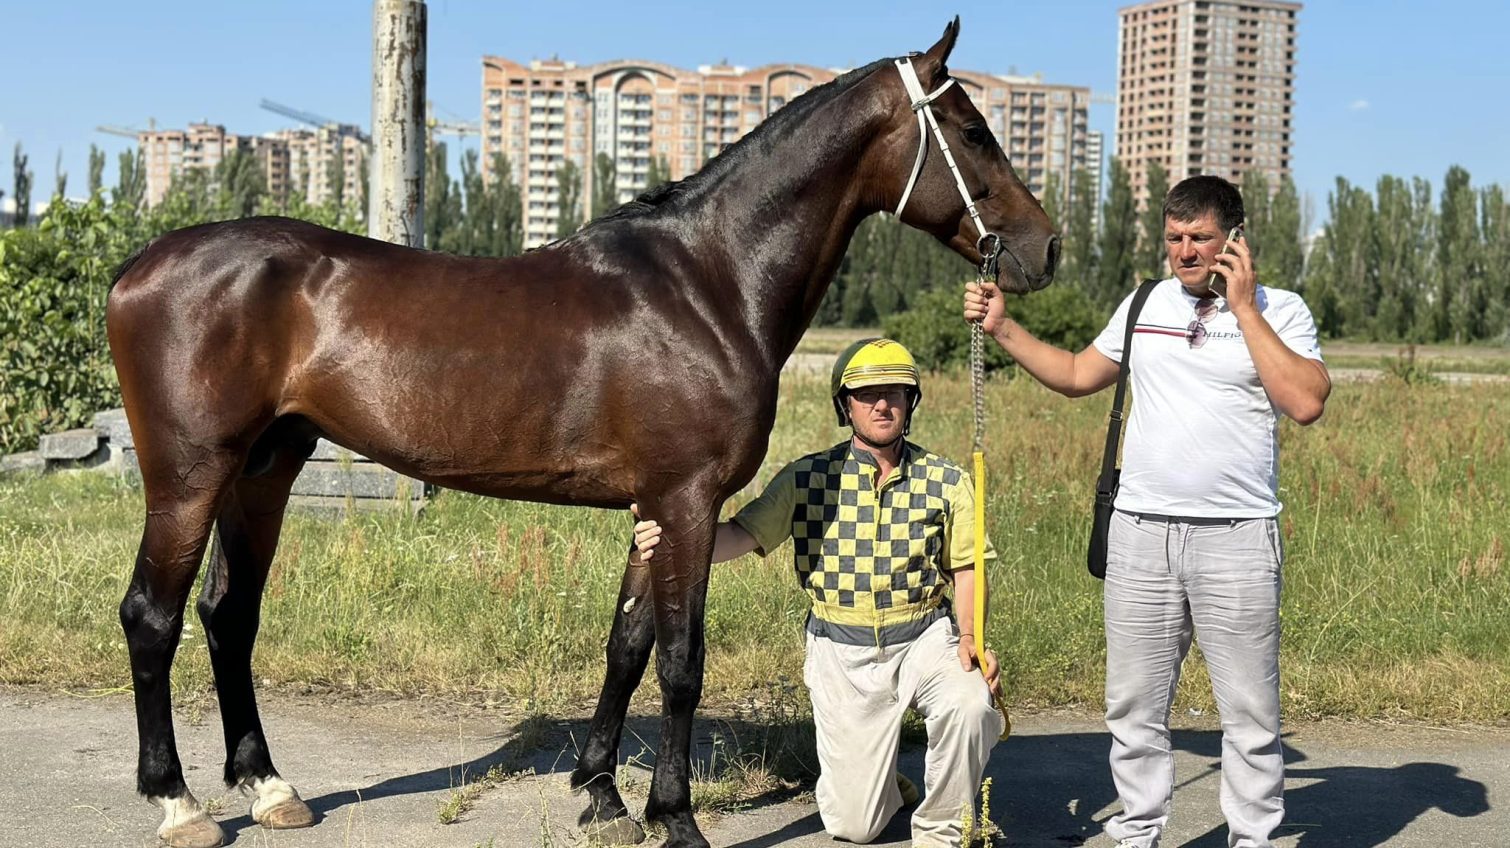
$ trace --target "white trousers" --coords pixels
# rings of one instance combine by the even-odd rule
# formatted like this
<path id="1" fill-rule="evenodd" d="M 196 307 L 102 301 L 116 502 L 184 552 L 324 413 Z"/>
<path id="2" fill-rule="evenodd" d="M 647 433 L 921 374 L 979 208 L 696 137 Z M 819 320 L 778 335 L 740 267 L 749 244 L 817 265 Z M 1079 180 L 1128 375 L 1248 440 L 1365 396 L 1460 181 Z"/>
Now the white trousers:
<path id="1" fill-rule="evenodd" d="M 900 730 L 905 711 L 911 706 L 924 716 L 928 735 L 923 798 L 912 816 L 913 846 L 960 846 L 961 813 L 975 798 L 991 751 L 1003 727 L 979 670 L 963 670 L 957 656 L 958 637 L 953 621 L 942 617 L 912 642 L 883 648 L 839 644 L 808 633 L 804 677 L 812 697 L 820 770 L 816 793 L 821 818 L 829 834 L 851 842 L 868 843 L 876 838 L 903 803 L 895 781 Z"/>
<path id="2" fill-rule="evenodd" d="M 1109 763 L 1123 809 L 1106 822 L 1105 833 L 1136 848 L 1156 848 L 1169 814 L 1175 780 L 1168 720 L 1183 661 L 1194 634 L 1205 656 L 1222 727 L 1220 803 L 1229 827 L 1228 844 L 1232 848 L 1271 848 L 1270 835 L 1283 819 L 1278 654 L 1282 548 L 1276 520 L 1267 518 L 1226 521 L 1134 515 L 1118 511 L 1111 518 L 1104 607 L 1107 650 L 1106 723 L 1113 739 Z"/>

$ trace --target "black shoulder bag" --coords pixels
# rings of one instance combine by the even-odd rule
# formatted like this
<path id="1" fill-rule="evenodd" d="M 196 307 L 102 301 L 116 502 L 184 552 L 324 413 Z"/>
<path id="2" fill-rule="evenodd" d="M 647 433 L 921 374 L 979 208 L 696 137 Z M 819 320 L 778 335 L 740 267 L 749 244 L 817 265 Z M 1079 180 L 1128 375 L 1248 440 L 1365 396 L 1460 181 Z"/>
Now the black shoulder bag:
<path id="1" fill-rule="evenodd" d="M 1087 566 L 1090 574 L 1102 580 L 1106 574 L 1109 527 L 1113 506 L 1120 482 L 1120 469 L 1115 465 L 1124 416 L 1123 411 L 1127 382 L 1129 377 L 1132 340 L 1137 319 L 1148 296 L 1160 280 L 1147 280 L 1139 287 L 1132 300 L 1127 314 L 1123 349 L 1106 441 L 1101 473 L 1097 483 L 1093 515 L 1093 522 L 1088 551 Z"/>

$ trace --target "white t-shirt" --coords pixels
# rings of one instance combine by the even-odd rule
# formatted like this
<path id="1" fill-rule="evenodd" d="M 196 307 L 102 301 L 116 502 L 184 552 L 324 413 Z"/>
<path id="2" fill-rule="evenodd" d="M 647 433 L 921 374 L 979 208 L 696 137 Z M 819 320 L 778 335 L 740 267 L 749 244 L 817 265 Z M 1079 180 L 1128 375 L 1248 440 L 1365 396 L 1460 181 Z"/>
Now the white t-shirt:
<path id="1" fill-rule="evenodd" d="M 1134 328 L 1130 387 L 1132 403 L 1116 506 L 1119 510 L 1189 517 L 1239 518 L 1270 517 L 1278 514 L 1278 413 L 1263 387 L 1235 318 L 1222 298 L 1206 308 L 1205 333 L 1193 332 L 1199 302 L 1173 277 L 1160 282 L 1148 296 Z M 1256 299 L 1262 314 L 1286 346 L 1303 357 L 1322 360 L 1314 319 L 1302 298 L 1293 292 L 1259 286 Z M 1097 350 L 1120 364 L 1131 295 L 1126 297 L 1094 344 Z"/>

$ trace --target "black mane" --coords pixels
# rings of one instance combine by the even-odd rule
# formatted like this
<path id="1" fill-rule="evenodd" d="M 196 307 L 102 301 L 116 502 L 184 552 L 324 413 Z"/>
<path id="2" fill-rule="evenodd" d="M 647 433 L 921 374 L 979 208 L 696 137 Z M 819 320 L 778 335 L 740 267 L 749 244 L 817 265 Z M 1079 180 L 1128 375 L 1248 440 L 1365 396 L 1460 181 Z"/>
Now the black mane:
<path id="1" fill-rule="evenodd" d="M 762 121 L 756 128 L 710 160 L 698 171 L 682 179 L 652 187 L 633 199 L 588 222 L 583 231 L 614 221 L 642 216 L 661 208 L 674 199 L 692 192 L 715 175 L 737 167 L 753 155 L 751 151 L 763 145 L 772 137 L 783 138 L 789 125 L 803 123 L 811 113 L 821 108 L 883 66 L 891 64 L 892 59 L 881 59 L 843 74 L 831 81 L 810 89 Z"/>

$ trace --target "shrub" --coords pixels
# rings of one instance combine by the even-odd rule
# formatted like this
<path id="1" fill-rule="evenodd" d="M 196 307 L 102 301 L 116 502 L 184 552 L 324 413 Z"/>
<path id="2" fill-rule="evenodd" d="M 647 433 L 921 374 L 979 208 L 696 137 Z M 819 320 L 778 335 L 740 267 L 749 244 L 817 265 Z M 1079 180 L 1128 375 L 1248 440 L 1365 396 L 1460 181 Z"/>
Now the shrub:
<path id="1" fill-rule="evenodd" d="M 944 287 L 918 297 L 915 308 L 887 317 L 884 322 L 885 334 L 908 347 L 923 368 L 935 370 L 968 365 L 970 332 L 962 317 L 962 288 Z M 1078 289 L 1068 286 L 1052 286 L 1046 290 L 1023 297 L 1008 296 L 1007 311 L 1013 318 L 1036 337 L 1050 344 L 1077 352 L 1092 341 L 1109 318 Z M 1014 363 L 995 341 L 987 339 L 985 345 L 985 364 L 988 371 L 1003 368 Z"/>

